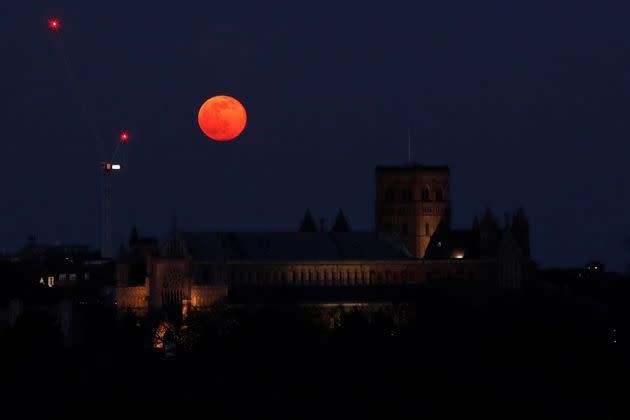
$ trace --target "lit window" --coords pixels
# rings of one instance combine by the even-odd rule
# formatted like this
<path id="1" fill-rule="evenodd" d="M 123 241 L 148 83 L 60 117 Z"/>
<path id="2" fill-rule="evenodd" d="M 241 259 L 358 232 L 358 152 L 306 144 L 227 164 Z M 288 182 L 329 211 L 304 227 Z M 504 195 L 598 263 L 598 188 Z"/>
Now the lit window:
<path id="1" fill-rule="evenodd" d="M 54 286 L 55 280 L 54 276 L 49 276 L 48 279 L 48 287 L 52 288 Z"/>

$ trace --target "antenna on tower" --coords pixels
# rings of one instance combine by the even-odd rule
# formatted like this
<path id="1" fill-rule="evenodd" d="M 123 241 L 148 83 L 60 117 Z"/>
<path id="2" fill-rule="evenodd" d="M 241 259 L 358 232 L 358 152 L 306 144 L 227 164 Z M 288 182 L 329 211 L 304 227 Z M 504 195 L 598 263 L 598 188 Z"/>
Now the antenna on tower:
<path id="1" fill-rule="evenodd" d="M 407 138 L 408 142 L 408 162 L 410 163 L 412 162 L 411 153 L 411 124 L 412 123 L 408 122 L 408 134 Z"/>
<path id="2" fill-rule="evenodd" d="M 411 162 L 411 137 L 410 126 L 408 123 L 408 162 Z"/>

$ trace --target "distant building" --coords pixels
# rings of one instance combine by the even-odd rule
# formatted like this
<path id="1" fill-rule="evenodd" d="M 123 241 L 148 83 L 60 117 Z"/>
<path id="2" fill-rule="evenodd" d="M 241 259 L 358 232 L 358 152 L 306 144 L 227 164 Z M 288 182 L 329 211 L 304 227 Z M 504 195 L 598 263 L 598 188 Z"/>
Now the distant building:
<path id="1" fill-rule="evenodd" d="M 370 289 L 419 285 L 428 281 L 455 281 L 513 289 L 522 289 L 531 276 L 533 268 L 529 247 L 529 222 L 521 209 L 502 228 L 489 210 L 468 230 L 452 230 L 450 222 L 450 179 L 448 167 L 408 166 L 376 168 L 376 232 L 353 232 L 344 214 L 340 210 L 330 231 L 325 231 L 323 223 L 318 227 L 311 213 L 307 211 L 298 231 L 262 233 L 252 232 L 180 232 L 174 228 L 161 248 L 155 240 L 140 240 L 134 232 L 128 249 L 121 248 L 116 271 L 118 284 L 116 295 L 119 309 L 144 313 L 150 309 L 158 310 L 179 305 L 184 311 L 208 308 L 220 300 L 233 299 L 243 290 L 277 290 L 325 291 L 330 300 L 352 297 Z"/>
<path id="2" fill-rule="evenodd" d="M 23 315 L 45 316 L 57 327 L 63 335 L 65 342 L 69 343 L 80 336 L 78 332 L 79 321 L 76 315 L 77 311 L 90 305 L 100 305 L 111 303 L 113 289 L 113 264 L 110 260 L 101 259 L 99 253 L 91 251 L 84 245 L 40 244 L 32 240 L 28 244 L 13 255 L 0 260 L 0 328 L 4 324 L 12 328 Z"/>
<path id="3" fill-rule="evenodd" d="M 599 287 L 603 284 L 613 281 L 619 281 L 625 277 L 619 273 L 606 271 L 604 263 L 596 261 L 590 261 L 582 267 L 560 268 L 548 268 L 539 271 L 538 275 L 541 280 L 550 285 L 554 285 L 561 288 L 569 290 L 589 289 L 593 287 Z"/>
<path id="4" fill-rule="evenodd" d="M 4 269 L 11 273 L 5 280 L 16 280 L 22 287 L 43 286 L 50 288 L 82 286 L 92 285 L 96 289 L 106 285 L 112 286 L 112 264 L 107 260 L 102 259 L 97 252 L 91 251 L 88 246 L 84 245 L 52 244 L 40 244 L 32 241 L 10 258 L 5 260 Z"/>

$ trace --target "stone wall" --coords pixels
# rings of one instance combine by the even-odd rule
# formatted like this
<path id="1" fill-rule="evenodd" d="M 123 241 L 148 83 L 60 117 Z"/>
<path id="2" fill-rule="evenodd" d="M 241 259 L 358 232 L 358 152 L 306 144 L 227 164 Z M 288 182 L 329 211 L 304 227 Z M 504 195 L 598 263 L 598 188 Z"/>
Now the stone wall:
<path id="1" fill-rule="evenodd" d="M 227 297 L 228 290 L 226 286 L 217 286 L 195 285 L 191 289 L 191 301 L 190 301 L 192 309 L 197 310 L 201 310 L 210 308 L 213 305 L 221 301 Z"/>
<path id="2" fill-rule="evenodd" d="M 417 284 L 432 280 L 441 280 L 484 281 L 492 277 L 496 266 L 496 260 L 416 260 L 412 261 L 336 262 L 274 263 L 232 263 L 226 268 L 217 268 L 217 272 L 224 272 L 224 276 L 215 275 L 215 278 L 220 277 L 228 286 L 251 287 L 280 287 L 367 286 Z"/>
<path id="3" fill-rule="evenodd" d="M 118 310 L 122 312 L 130 310 L 138 315 L 144 315 L 148 310 L 148 288 L 145 286 L 136 286 L 132 287 L 120 286 L 116 288 L 116 303 Z"/>

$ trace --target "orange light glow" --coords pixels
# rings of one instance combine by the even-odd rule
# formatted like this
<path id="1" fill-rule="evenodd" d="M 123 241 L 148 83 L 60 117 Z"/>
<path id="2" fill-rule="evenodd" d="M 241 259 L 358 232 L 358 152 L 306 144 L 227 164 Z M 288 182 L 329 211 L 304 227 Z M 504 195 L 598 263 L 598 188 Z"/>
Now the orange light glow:
<path id="1" fill-rule="evenodd" d="M 229 141 L 234 139 L 240 135 L 246 126 L 247 120 L 247 115 L 244 107 L 239 101 L 229 96 L 215 96 L 206 101 L 201 107 L 198 114 L 198 122 L 201 129 L 205 135 L 214 140 L 219 141 Z"/>
<path id="2" fill-rule="evenodd" d="M 164 349 L 164 341 L 166 334 L 173 328 L 167 323 L 162 321 L 158 326 L 153 337 L 153 349 Z"/>
<path id="3" fill-rule="evenodd" d="M 464 251 L 459 249 L 458 250 L 454 250 L 452 254 L 452 258 L 457 259 L 463 259 L 465 255 Z"/>

